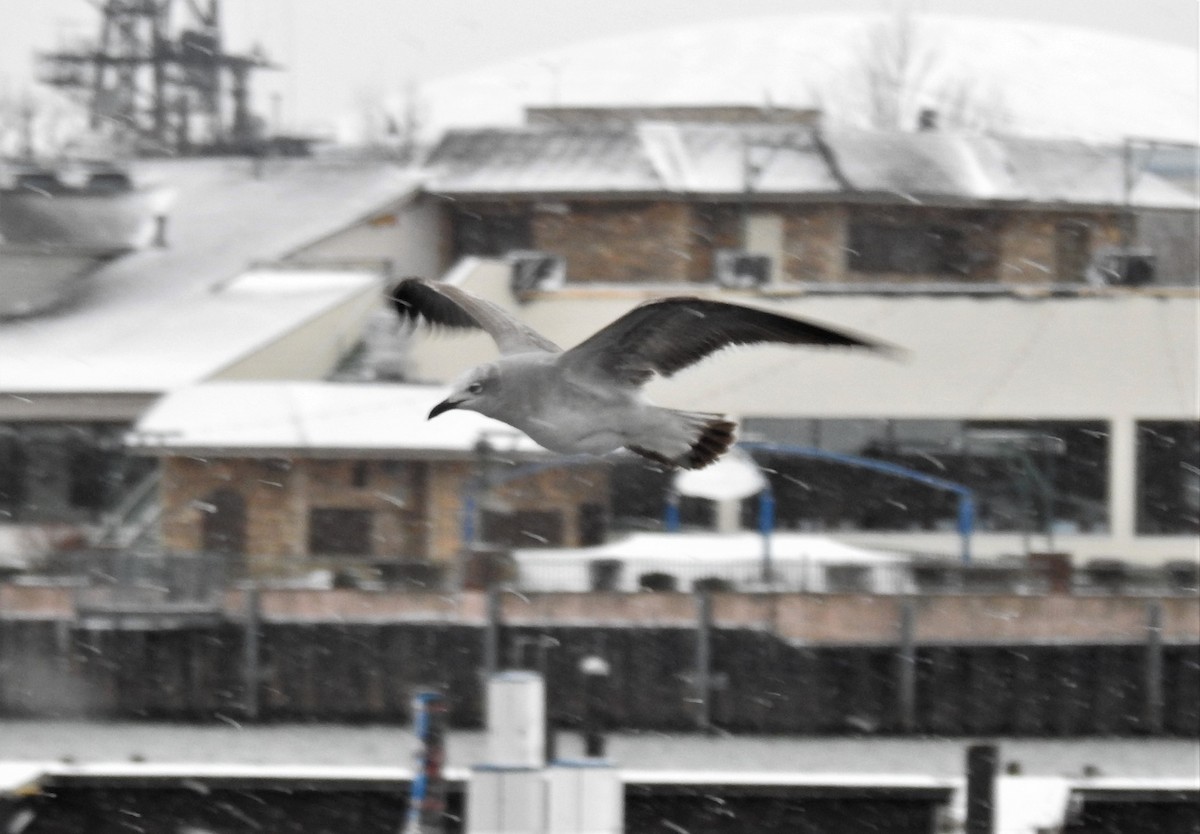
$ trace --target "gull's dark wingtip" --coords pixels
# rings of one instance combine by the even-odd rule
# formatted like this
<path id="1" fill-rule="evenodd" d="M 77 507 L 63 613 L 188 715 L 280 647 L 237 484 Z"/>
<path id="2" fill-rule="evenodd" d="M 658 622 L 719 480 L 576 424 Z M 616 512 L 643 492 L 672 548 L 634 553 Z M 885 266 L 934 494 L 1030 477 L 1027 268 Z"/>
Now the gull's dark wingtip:
<path id="1" fill-rule="evenodd" d="M 855 341 L 848 343 L 848 347 L 864 348 L 886 359 L 899 362 L 903 362 L 910 358 L 911 350 L 889 342 L 861 337 L 854 337 Z"/>
<path id="2" fill-rule="evenodd" d="M 419 318 L 420 314 L 415 303 L 414 293 L 425 284 L 424 279 L 414 276 L 408 276 L 395 281 L 388 287 L 385 296 L 397 314 L 404 320 L 408 322 L 414 322 Z"/>

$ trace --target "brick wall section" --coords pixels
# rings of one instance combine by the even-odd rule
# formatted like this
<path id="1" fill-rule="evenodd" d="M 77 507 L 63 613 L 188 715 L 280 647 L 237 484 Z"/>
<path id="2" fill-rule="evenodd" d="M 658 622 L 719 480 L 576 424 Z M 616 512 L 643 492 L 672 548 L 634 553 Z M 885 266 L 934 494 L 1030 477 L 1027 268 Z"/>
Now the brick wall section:
<path id="1" fill-rule="evenodd" d="M 848 213 L 844 206 L 832 205 L 795 207 L 784 216 L 784 261 L 779 272 L 784 281 L 809 282 L 815 281 L 836 283 L 846 281 L 846 225 Z"/>
<path id="2" fill-rule="evenodd" d="M 365 555 L 371 562 L 422 560 L 427 550 L 426 499 L 426 464 L 370 460 L 284 460 L 166 458 L 162 486 L 163 515 L 162 532 L 165 549 L 190 552 L 203 549 L 204 505 L 218 488 L 236 489 L 245 502 L 245 544 L 248 573 L 253 576 L 289 575 L 322 567 L 341 568 L 362 560 L 344 556 L 323 556 L 308 553 L 308 515 L 311 508 L 366 510 L 372 513 L 371 552 Z"/>
<path id="3" fill-rule="evenodd" d="M 1090 252 L 1119 243 L 1118 216 L 1113 212 L 956 209 L 919 206 L 812 204 L 756 205 L 755 211 L 778 211 L 784 219 L 784 257 L 779 272 L 784 282 L 873 283 L 901 283 L 951 281 L 1039 284 L 1072 280 L 1061 273 L 1057 258 L 1056 228 L 1063 223 L 1082 223 L 1090 229 Z M 604 282 L 707 283 L 712 279 L 714 254 L 719 249 L 739 247 L 742 240 L 741 208 L 735 203 L 690 203 L 656 200 L 648 201 L 572 201 L 563 212 L 531 210 L 534 248 L 565 256 L 570 284 Z M 965 274 L 861 273 L 847 269 L 848 226 L 852 219 L 903 224 L 919 223 L 956 228 L 966 234 L 965 247 L 972 255 L 971 269 Z"/>
<path id="4" fill-rule="evenodd" d="M 955 640 L 963 632 L 973 637 L 1003 642 L 1030 639 L 1117 641 L 1144 638 L 1147 626 L 1147 600 L 1119 597 L 1082 597 L 1052 596 L 1038 597 L 961 596 L 955 597 L 919 599 L 916 617 L 916 640 L 921 641 Z M 1193 600 L 1178 598 L 1163 601 L 1164 635 L 1171 639 L 1197 639 L 1200 635 L 1200 610 Z"/>
<path id="5" fill-rule="evenodd" d="M 472 463 L 465 461 L 439 463 L 429 469 L 426 513 L 425 518 L 428 530 L 425 556 L 427 560 L 444 564 L 453 564 L 462 548 L 463 510 L 472 473 Z"/>
<path id="6" fill-rule="evenodd" d="M 915 596 L 914 629 L 916 642 L 1140 642 L 1147 637 L 1148 605 L 1157 601 L 1163 608 L 1163 638 L 1169 641 L 1195 642 L 1200 634 L 1200 607 L 1190 598 L 1027 596 Z M 759 628 L 793 641 L 829 643 L 888 643 L 897 642 L 904 598 L 896 596 L 823 594 L 728 594 L 713 595 L 713 621 L 720 626 Z M 638 594 L 549 594 L 509 595 L 503 599 L 503 617 L 513 624 L 628 623 L 688 626 L 695 623 L 696 605 L 693 595 L 680 593 L 646 593 Z"/>
<path id="7" fill-rule="evenodd" d="M 218 489 L 234 489 L 244 500 L 246 565 L 249 575 L 257 577 L 294 575 L 320 568 L 336 569 L 388 562 L 427 561 L 455 565 L 462 547 L 463 509 L 474 472 L 472 460 L 402 461 L 335 459 L 268 460 L 221 458 L 201 459 L 177 457 L 165 459 L 162 487 L 164 548 L 177 551 L 202 551 L 205 509 Z M 495 494 L 515 509 L 559 510 L 564 520 L 564 547 L 581 544 L 580 506 L 593 503 L 608 508 L 608 473 L 604 465 L 547 470 L 500 487 Z M 360 556 L 309 553 L 309 513 L 312 508 L 364 510 L 372 513 L 370 551 Z"/>
<path id="8" fill-rule="evenodd" d="M 568 282 L 580 284 L 598 282 L 624 281 L 687 282 L 689 273 L 689 251 L 692 244 L 691 208 L 686 203 L 661 201 L 648 203 L 602 202 L 571 202 L 566 213 L 535 212 L 533 216 L 534 248 L 565 256 L 567 265 Z"/>
<path id="9" fill-rule="evenodd" d="M 532 477 L 500 486 L 493 494 L 515 509 L 559 509 L 563 511 L 564 547 L 579 547 L 582 543 L 579 507 L 586 504 L 597 504 L 607 508 L 609 503 L 608 470 L 601 465 L 548 470 Z"/>
<path id="10" fill-rule="evenodd" d="M 1200 609 L 1194 598 L 945 595 L 914 597 L 914 635 L 917 643 L 962 642 L 1001 643 L 1044 642 L 1143 642 L 1147 636 L 1149 605 L 1162 606 L 1162 638 L 1169 642 L 1195 643 L 1200 635 Z M 792 641 L 828 644 L 897 643 L 904 597 L 851 595 L 751 594 L 714 594 L 713 619 L 719 627 L 761 629 Z M 259 594 L 264 618 L 320 621 L 445 621 L 479 626 L 485 622 L 487 606 L 484 592 L 445 593 L 287 590 L 267 590 Z M 690 627 L 696 623 L 696 598 L 686 593 L 647 593 L 535 594 L 501 594 L 502 620 L 512 625 L 636 625 Z M 72 590 L 63 588 L 0 584 L 0 615 L 12 617 L 70 618 L 72 611 Z M 234 618 L 245 609 L 242 593 L 233 589 L 226 594 L 225 609 Z"/>
<path id="11" fill-rule="evenodd" d="M 72 588 L 20 585 L 0 583 L 0 616 L 22 617 L 21 616 L 68 619 L 74 615 L 74 592 Z"/>
<path id="12" fill-rule="evenodd" d="M 1090 250 L 1092 254 L 1102 248 L 1118 246 L 1120 239 L 1120 229 L 1117 215 L 1113 213 L 1047 212 L 1008 211 L 1003 214 L 1000 229 L 1000 246 L 996 280 L 1002 283 L 1023 284 L 1037 284 L 1070 280 L 1060 276 L 1056 250 L 1056 228 L 1061 223 L 1075 222 L 1085 224 L 1090 230 Z"/>

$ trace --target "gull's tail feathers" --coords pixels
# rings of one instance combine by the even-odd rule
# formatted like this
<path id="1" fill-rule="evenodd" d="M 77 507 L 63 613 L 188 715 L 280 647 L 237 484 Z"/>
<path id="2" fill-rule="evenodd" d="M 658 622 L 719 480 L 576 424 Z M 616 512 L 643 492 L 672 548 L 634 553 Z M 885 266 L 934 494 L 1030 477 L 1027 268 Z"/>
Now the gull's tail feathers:
<path id="1" fill-rule="evenodd" d="M 701 469 L 714 462 L 729 449 L 735 439 L 735 423 L 718 414 L 679 411 L 668 409 L 660 409 L 672 424 L 673 431 L 660 442 L 656 439 L 629 445 L 628 450 L 672 469 Z"/>

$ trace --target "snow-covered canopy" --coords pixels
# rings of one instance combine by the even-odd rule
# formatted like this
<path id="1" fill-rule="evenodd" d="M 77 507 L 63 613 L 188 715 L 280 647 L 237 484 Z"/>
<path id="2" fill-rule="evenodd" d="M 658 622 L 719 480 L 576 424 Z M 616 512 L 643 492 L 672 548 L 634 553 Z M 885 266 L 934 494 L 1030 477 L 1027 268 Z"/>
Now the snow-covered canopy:
<path id="1" fill-rule="evenodd" d="M 530 440 L 505 425 L 472 412 L 452 411 L 432 421 L 425 419 L 430 409 L 447 395 L 448 389 L 411 385 L 265 381 L 224 381 L 205 383 L 176 390 L 159 400 L 137 423 L 129 439 L 133 449 L 158 455 L 179 454 L 213 455 L 234 453 L 253 457 L 285 454 L 382 456 L 403 452 L 410 456 L 442 457 L 471 455 L 480 439 L 485 439 L 501 454 L 529 455 L 545 451 Z"/>
<path id="2" fill-rule="evenodd" d="M 861 333 L 902 349 L 894 358 L 835 350 L 799 350 L 776 345 L 725 351 L 672 377 L 650 382 L 648 397 L 659 405 L 742 416 L 809 418 L 1092 419 L 1131 418 L 1196 419 L 1200 354 L 1196 350 L 1200 311 L 1194 291 L 1185 289 L 1155 293 L 1103 293 L 1073 297 L 1039 297 L 1036 293 L 983 296 L 748 294 L 738 297 L 697 287 L 697 294 L 733 300 Z M 466 261 L 457 275 L 463 288 L 511 309 L 519 318 L 560 345 L 570 347 L 651 296 L 678 291 L 678 285 L 585 287 L 543 293 L 529 303 L 517 304 L 508 289 L 510 270 L 500 261 Z M 447 381 L 467 366 L 495 357 L 495 346 L 485 335 L 456 336 L 453 355 L 427 338 L 414 340 L 411 355 L 416 379 Z"/>
<path id="3" fill-rule="evenodd" d="M 521 564 L 550 563 L 567 557 L 582 563 L 597 559 L 644 560 L 655 565 L 703 566 L 762 559 L 764 537 L 754 532 L 720 533 L 683 532 L 679 533 L 657 533 L 646 532 L 631 534 L 621 539 L 593 547 L 574 549 L 524 549 L 516 551 L 514 555 Z M 908 556 L 849 545 L 821 535 L 782 532 L 771 535 L 771 555 L 776 564 L 787 562 L 802 562 L 814 564 L 898 565 L 911 561 Z"/>
<path id="4" fill-rule="evenodd" d="M 674 477 L 674 489 L 682 495 L 705 498 L 719 501 L 745 499 L 758 493 L 769 486 L 766 477 L 749 455 L 735 447 L 714 464 L 699 470 L 683 470 Z"/>

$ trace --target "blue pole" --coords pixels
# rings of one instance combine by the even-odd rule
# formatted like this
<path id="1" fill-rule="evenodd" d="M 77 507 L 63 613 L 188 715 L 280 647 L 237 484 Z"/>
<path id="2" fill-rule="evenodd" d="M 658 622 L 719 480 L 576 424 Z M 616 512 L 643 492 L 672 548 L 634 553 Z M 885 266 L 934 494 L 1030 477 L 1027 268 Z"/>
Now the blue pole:
<path id="1" fill-rule="evenodd" d="M 773 583 L 772 546 L 771 538 L 775 525 L 775 501 L 771 487 L 768 485 L 759 493 L 758 522 L 759 531 L 762 537 L 763 546 L 762 569 L 762 581 L 766 584 Z"/>
<path id="2" fill-rule="evenodd" d="M 975 505 L 972 493 L 968 489 L 958 493 L 958 513 L 957 526 L 961 541 L 961 560 L 964 565 L 970 565 L 972 556 L 971 551 L 971 539 L 975 524 Z"/>
<path id="3" fill-rule="evenodd" d="M 445 698 L 440 692 L 423 691 L 414 696 L 413 707 L 415 715 L 414 730 L 420 745 L 416 756 L 417 764 L 411 785 L 410 799 L 402 834 L 440 834 L 444 831 L 445 793 L 444 767 L 445 753 L 444 744 Z"/>
<path id="4" fill-rule="evenodd" d="M 679 532 L 681 528 L 681 524 L 679 500 L 679 494 L 673 490 L 668 491 L 666 505 L 664 511 L 664 527 L 666 532 L 675 533 Z"/>

